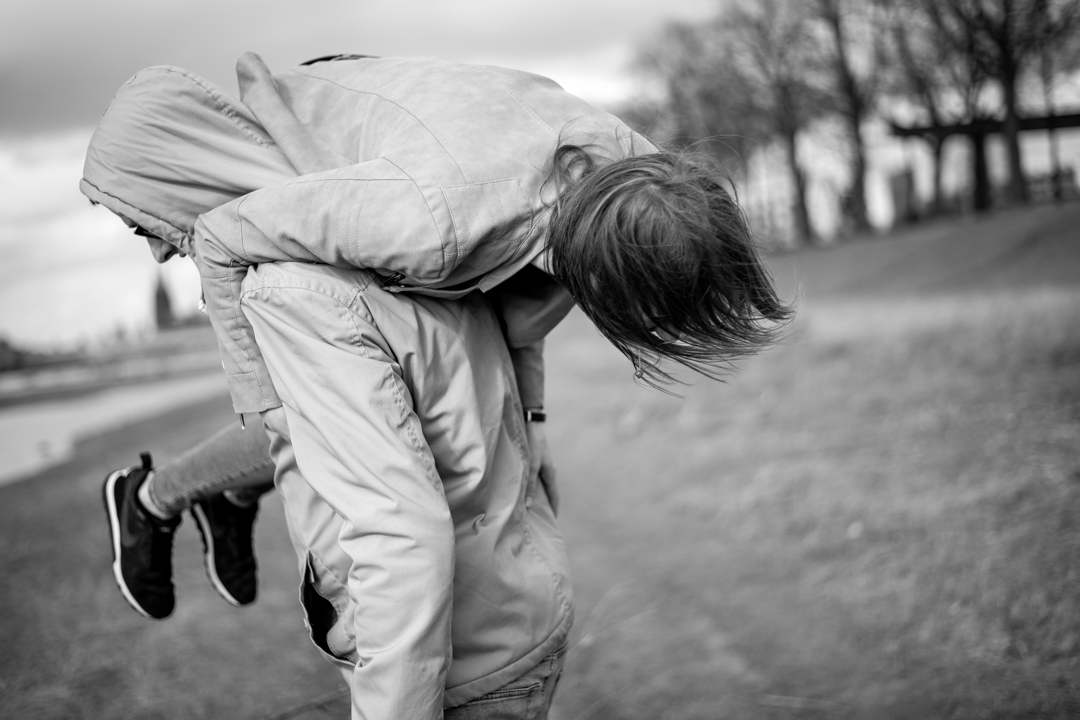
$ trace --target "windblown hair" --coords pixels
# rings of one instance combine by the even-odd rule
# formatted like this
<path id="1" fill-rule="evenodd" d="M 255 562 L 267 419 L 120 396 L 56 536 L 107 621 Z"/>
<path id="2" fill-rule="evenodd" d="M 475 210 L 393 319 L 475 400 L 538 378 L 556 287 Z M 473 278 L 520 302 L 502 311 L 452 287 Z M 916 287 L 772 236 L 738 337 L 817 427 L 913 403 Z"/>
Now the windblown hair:
<path id="1" fill-rule="evenodd" d="M 550 211 L 548 244 L 553 273 L 603 334 L 634 364 L 636 377 L 655 387 L 677 380 L 660 363 L 666 358 L 714 379 L 722 379 L 736 360 L 754 354 L 777 340 L 794 312 L 779 299 L 737 201 L 725 186 L 726 178 L 709 160 L 691 151 L 650 153 L 609 161 L 580 145 L 562 144 L 555 153 L 550 179 L 559 191 Z"/>

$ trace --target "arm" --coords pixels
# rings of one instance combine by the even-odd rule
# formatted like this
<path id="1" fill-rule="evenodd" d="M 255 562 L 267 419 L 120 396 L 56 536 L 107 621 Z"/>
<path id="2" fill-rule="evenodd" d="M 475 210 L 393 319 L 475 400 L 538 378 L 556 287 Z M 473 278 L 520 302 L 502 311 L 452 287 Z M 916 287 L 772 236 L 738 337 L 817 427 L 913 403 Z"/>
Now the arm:
<path id="1" fill-rule="evenodd" d="M 545 380 L 543 354 L 544 341 L 541 340 L 530 345 L 518 348 L 510 347 L 510 353 L 523 409 L 542 409 L 544 405 L 544 386 Z"/>
<path id="2" fill-rule="evenodd" d="M 495 299 L 509 347 L 523 409 L 541 409 L 544 405 L 544 382 L 543 339 L 573 307 L 573 300 L 567 291 L 542 270 L 531 266 L 523 269 L 496 290 Z M 547 443 L 544 422 L 527 422 L 526 432 L 530 453 L 530 477 L 532 481 L 539 480 L 544 486 L 553 510 L 557 512 L 559 501 L 555 470 Z"/>
<path id="3" fill-rule="evenodd" d="M 543 340 L 520 348 L 510 348 L 510 353 L 523 409 L 543 410 L 544 404 L 544 383 Z M 531 481 L 540 481 L 546 492 L 553 511 L 558 513 L 559 495 L 556 483 L 556 472 L 546 438 L 545 424 L 541 421 L 530 421 L 525 423 L 529 452 L 529 473 Z"/>
<path id="4" fill-rule="evenodd" d="M 287 437 L 303 482 L 341 518 L 334 544 L 347 556 L 345 587 L 348 597 L 338 629 L 346 634 L 345 646 L 354 643 L 358 661 L 350 677 L 354 718 L 434 720 L 441 716 L 446 672 L 451 659 L 450 634 L 455 541 L 453 524 L 434 461 L 405 384 L 379 330 L 364 312 L 344 308 L 334 297 L 297 288 L 281 288 L 245 300 L 285 404 L 262 415 L 278 436 Z"/>
<path id="5" fill-rule="evenodd" d="M 236 412 L 258 412 L 280 405 L 249 324 L 240 308 L 241 285 L 249 266 L 266 262 L 298 261 L 320 263 L 345 268 L 366 268 L 377 271 L 403 273 L 416 283 L 435 282 L 452 269 L 444 248 L 443 237 L 420 190 L 412 180 L 388 160 L 379 159 L 295 179 L 248 194 L 201 216 L 195 225 L 195 250 L 208 312 L 219 341 Z"/>
<path id="6" fill-rule="evenodd" d="M 256 116 L 259 121 L 300 175 L 316 173 L 352 164 L 349 160 L 334 153 L 324 145 L 298 120 L 284 101 L 268 68 L 257 54 L 248 52 L 240 57 L 236 66 L 241 99 Z"/>
<path id="7" fill-rule="evenodd" d="M 508 345 L 512 348 L 521 348 L 542 341 L 574 307 L 574 301 L 567 290 L 553 279 L 548 273 L 530 265 L 517 272 L 494 291 L 496 305 L 502 319 Z"/>

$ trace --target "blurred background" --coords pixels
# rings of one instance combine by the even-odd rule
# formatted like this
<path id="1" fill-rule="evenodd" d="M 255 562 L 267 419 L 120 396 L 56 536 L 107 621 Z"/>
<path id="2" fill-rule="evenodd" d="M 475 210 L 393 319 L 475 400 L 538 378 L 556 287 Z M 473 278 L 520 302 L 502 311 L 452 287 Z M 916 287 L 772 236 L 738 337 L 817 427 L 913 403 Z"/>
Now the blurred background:
<path id="1" fill-rule="evenodd" d="M 799 321 L 784 344 L 744 363 L 725 384 L 688 377 L 668 395 L 635 384 L 630 366 L 575 312 L 547 342 L 549 431 L 563 486 L 563 519 L 579 601 L 569 660 L 553 718 L 1080 718 L 1080 144 L 1080 0 L 502 0 L 316 0 L 312 2 L 16 2 L 6 4 L 0 30 L 0 550 L 0 716 L 7 718 L 343 718 L 347 706 L 338 675 L 310 646 L 297 604 L 294 560 L 276 495 L 265 500 L 255 542 L 261 565 L 260 601 L 239 611 L 219 601 L 204 578 L 197 536 L 188 522 L 177 539 L 178 610 L 167 622 L 147 622 L 126 607 L 112 581 L 99 482 L 149 448 L 160 463 L 232 421 L 212 332 L 197 308 L 198 274 L 186 259 L 156 266 L 143 243 L 105 209 L 90 207 L 77 188 L 89 135 L 116 88 L 145 65 L 184 66 L 235 93 L 234 59 L 252 49 L 277 70 L 326 54 L 425 55 L 519 68 L 545 75 L 666 144 L 702 148 L 724 164 L 781 289 L 799 307 Z"/>

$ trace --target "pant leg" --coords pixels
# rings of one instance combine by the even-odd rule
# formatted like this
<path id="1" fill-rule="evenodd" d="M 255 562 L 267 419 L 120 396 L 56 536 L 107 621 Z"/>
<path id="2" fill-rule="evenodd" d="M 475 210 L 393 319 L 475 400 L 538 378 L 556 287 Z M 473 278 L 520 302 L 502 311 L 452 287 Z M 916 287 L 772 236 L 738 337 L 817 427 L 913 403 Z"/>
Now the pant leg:
<path id="1" fill-rule="evenodd" d="M 231 425 L 157 469 L 150 482 L 149 491 L 155 502 L 162 508 L 176 514 L 190 507 L 193 501 L 230 489 L 256 490 L 258 495 L 272 488 L 273 476 L 273 464 L 269 452 L 269 439 L 256 422 L 245 429 L 237 423 Z"/>
<path id="2" fill-rule="evenodd" d="M 316 495 L 342 519 L 336 540 L 348 557 L 346 623 L 357 658 L 351 681 L 354 718 L 441 718 L 443 689 L 450 658 L 450 622 L 454 557 L 454 529 L 440 479 L 397 363 L 358 297 L 342 294 L 340 285 L 319 282 L 317 276 L 305 282 L 288 280 L 245 292 L 244 306 L 282 404 L 297 471 Z"/>

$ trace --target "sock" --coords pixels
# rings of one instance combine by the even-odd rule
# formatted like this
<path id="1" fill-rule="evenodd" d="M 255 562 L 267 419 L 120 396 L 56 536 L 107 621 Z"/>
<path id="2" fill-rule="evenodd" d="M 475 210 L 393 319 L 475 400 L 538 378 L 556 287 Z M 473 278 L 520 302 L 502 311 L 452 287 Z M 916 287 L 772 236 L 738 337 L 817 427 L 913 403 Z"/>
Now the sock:
<path id="1" fill-rule="evenodd" d="M 154 501 L 152 496 L 149 491 L 150 482 L 155 475 L 152 470 L 137 491 L 137 497 L 144 509 L 152 515 L 162 520 L 171 520 L 175 515 L 169 513 L 162 508 Z"/>

